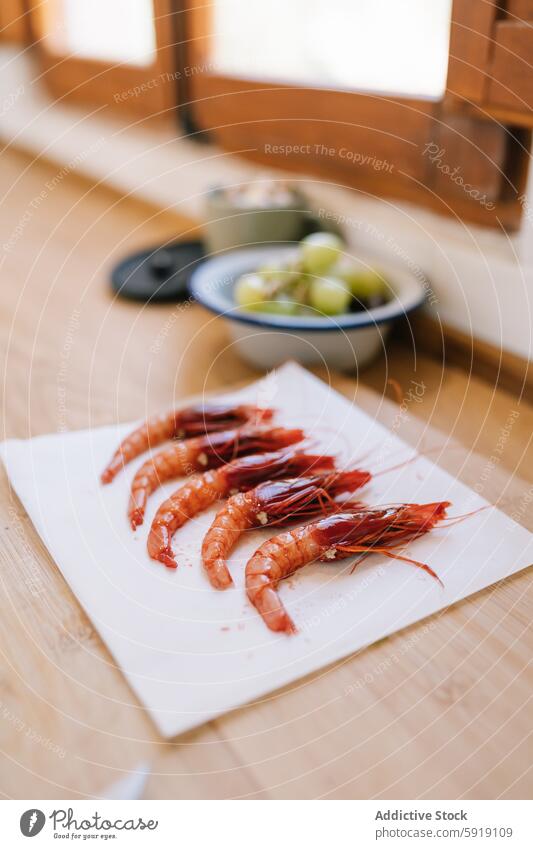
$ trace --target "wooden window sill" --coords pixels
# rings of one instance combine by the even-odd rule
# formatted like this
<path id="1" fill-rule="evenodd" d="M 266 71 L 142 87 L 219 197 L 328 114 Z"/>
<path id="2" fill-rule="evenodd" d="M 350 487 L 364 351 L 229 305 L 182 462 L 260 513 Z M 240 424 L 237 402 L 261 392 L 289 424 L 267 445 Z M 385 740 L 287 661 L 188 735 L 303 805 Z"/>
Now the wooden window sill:
<path id="1" fill-rule="evenodd" d="M 434 347 L 435 335 L 427 321 L 450 327 L 454 335 L 453 351 L 458 351 L 457 339 L 475 339 L 483 353 L 483 369 L 494 368 L 496 373 L 501 350 L 510 363 L 509 378 L 515 387 L 529 359 L 533 268 L 529 222 L 525 222 L 521 233 L 511 236 L 490 231 L 439 216 L 410 204 L 380 199 L 301 175 L 294 177 L 317 209 L 334 210 L 343 226 L 347 242 L 355 249 L 362 246 L 379 256 L 381 252 L 400 256 L 400 260 L 420 267 L 428 276 L 437 300 L 437 308 L 428 307 L 420 323 L 421 344 Z M 4 45 L 0 51 L 3 73 L 0 79 L 0 103 L 7 103 L 0 126 L 0 137 L 6 146 L 18 147 L 34 157 L 42 157 L 97 184 L 103 184 L 123 196 L 133 196 L 161 210 L 173 210 L 196 221 L 202 220 L 205 188 L 220 182 L 233 183 L 257 178 L 258 174 L 279 174 L 212 146 L 180 138 L 177 126 L 140 120 L 123 122 L 103 108 L 87 111 L 49 99 L 36 80 L 30 57 Z M 467 344 L 463 361 L 470 362 Z"/>

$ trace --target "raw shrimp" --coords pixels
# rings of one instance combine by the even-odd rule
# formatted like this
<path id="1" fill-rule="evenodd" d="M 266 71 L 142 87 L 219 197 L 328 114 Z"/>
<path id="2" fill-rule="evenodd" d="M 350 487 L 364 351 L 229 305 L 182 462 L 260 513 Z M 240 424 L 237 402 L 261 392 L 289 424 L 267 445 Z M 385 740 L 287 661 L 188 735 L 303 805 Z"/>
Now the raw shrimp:
<path id="1" fill-rule="evenodd" d="M 178 442 L 156 454 L 143 464 L 133 478 L 128 513 L 133 530 L 142 523 L 148 497 L 163 483 L 170 479 L 218 467 L 237 457 L 258 452 L 282 448 L 303 440 L 303 430 L 278 428 L 245 426 L 237 429 L 214 433 Z"/>
<path id="2" fill-rule="evenodd" d="M 236 406 L 227 404 L 207 403 L 169 412 L 151 417 L 122 441 L 101 476 L 102 483 L 109 483 L 124 466 L 145 451 L 156 446 L 169 439 L 184 439 L 216 431 L 223 431 L 250 422 L 257 424 L 270 420 L 274 410 L 244 404 Z"/>
<path id="3" fill-rule="evenodd" d="M 346 508 L 346 503 L 333 501 L 334 497 L 343 493 L 352 493 L 367 484 L 371 477 L 370 472 L 359 470 L 336 472 L 261 484 L 250 491 L 235 495 L 228 500 L 218 513 L 204 539 L 202 550 L 203 564 L 212 585 L 218 589 L 224 589 L 232 584 L 232 579 L 226 564 L 227 557 L 241 535 L 249 528 L 264 526 L 271 523 L 285 523 Z M 348 506 L 356 507 L 351 501 Z"/>
<path id="4" fill-rule="evenodd" d="M 245 573 L 246 591 L 249 599 L 256 608 L 270 630 L 291 633 L 296 630 L 276 591 L 279 582 L 307 564 L 317 560 L 330 561 L 347 557 L 353 554 L 366 555 L 377 553 L 407 562 L 423 569 L 439 581 L 437 576 L 429 566 L 395 553 L 395 549 L 404 542 L 411 541 L 430 531 L 435 525 L 446 517 L 446 510 L 451 502 L 437 502 L 423 505 L 409 504 L 380 508 L 364 508 L 354 511 L 335 514 L 269 539 L 255 553 L 247 564 Z"/>
<path id="5" fill-rule="evenodd" d="M 170 567 L 176 567 L 171 545 L 172 538 L 177 529 L 181 527 L 190 519 L 213 504 L 217 500 L 233 492 L 248 490 L 262 480 L 283 477 L 289 474 L 295 475 L 308 474 L 312 471 L 330 470 L 334 468 L 334 457 L 326 455 L 310 455 L 291 448 L 275 452 L 253 455 L 237 459 L 219 468 L 199 474 L 194 476 L 168 498 L 159 508 L 152 523 L 147 545 L 150 557 L 161 562 Z"/>

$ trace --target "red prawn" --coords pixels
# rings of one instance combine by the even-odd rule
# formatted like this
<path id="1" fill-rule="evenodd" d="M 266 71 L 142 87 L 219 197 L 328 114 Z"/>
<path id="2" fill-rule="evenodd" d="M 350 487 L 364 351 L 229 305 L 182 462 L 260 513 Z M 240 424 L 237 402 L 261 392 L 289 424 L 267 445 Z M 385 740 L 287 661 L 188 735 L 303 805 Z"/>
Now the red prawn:
<path id="1" fill-rule="evenodd" d="M 370 554 L 377 553 L 412 564 L 422 569 L 438 580 L 436 573 L 427 565 L 395 553 L 396 548 L 429 532 L 440 522 L 446 518 L 446 511 L 451 502 L 437 502 L 426 504 L 408 504 L 379 508 L 361 508 L 354 511 L 338 513 L 279 535 L 266 541 L 248 561 L 245 572 L 246 591 L 250 601 L 257 609 L 269 629 L 290 634 L 296 630 L 276 591 L 279 582 L 299 569 L 317 560 L 331 561 L 357 554 L 361 556 L 357 562 Z"/>
<path id="2" fill-rule="evenodd" d="M 247 404 L 235 405 L 220 403 L 208 403 L 191 406 L 151 417 L 131 433 L 121 442 L 101 476 L 102 483 L 106 484 L 111 482 L 117 474 L 125 465 L 150 448 L 154 448 L 169 439 L 185 439 L 217 431 L 222 431 L 247 423 L 257 424 L 268 421 L 272 418 L 273 410 L 269 408 L 261 408 Z"/>
<path id="3" fill-rule="evenodd" d="M 143 522 L 146 505 L 149 496 L 164 482 L 174 478 L 218 467 L 237 457 L 264 451 L 279 449 L 301 441 L 304 437 L 303 430 L 297 429 L 246 426 L 236 429 L 213 433 L 174 443 L 172 446 L 157 453 L 143 464 L 133 478 L 128 513 L 133 530 Z"/>
<path id="4" fill-rule="evenodd" d="M 147 543 L 148 551 L 151 558 L 159 561 L 170 567 L 177 567 L 172 550 L 171 543 L 174 533 L 188 521 L 220 499 L 232 493 L 249 490 L 262 480 L 279 478 L 289 475 L 304 475 L 313 472 L 332 470 L 334 466 L 334 457 L 327 455 L 314 455 L 290 448 L 279 451 L 242 457 L 218 468 L 192 476 L 189 480 L 161 504 L 153 520 Z"/>
<path id="5" fill-rule="evenodd" d="M 225 589 L 233 583 L 227 565 L 227 558 L 241 535 L 250 528 L 301 520 L 320 514 L 325 515 L 332 512 L 355 507 L 355 502 L 335 502 L 335 497 L 345 493 L 352 493 L 366 485 L 371 480 L 371 474 L 363 469 L 341 472 L 337 471 L 275 482 L 270 481 L 259 485 L 247 492 L 234 495 L 225 504 L 218 513 L 204 539 L 202 553 L 203 564 L 212 586 L 218 589 Z"/>

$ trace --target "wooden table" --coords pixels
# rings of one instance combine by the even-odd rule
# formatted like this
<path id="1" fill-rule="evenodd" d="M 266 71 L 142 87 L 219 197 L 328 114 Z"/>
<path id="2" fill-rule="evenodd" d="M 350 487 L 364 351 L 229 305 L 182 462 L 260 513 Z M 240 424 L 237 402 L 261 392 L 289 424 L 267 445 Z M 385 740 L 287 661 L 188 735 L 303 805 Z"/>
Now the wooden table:
<path id="1" fill-rule="evenodd" d="M 245 798 L 373 797 L 408 798 L 531 797 L 531 707 L 532 606 L 531 571 L 524 572 L 297 684 L 168 743 L 160 739 L 43 546 L 2 473 L 0 504 L 1 563 L 0 792 L 7 798 L 68 798 L 96 796 L 143 761 L 151 770 L 143 795 L 153 798 Z M 197 306 L 141 306 L 112 299 L 107 281 L 111 265 L 128 251 L 191 232 L 192 223 L 87 185 L 44 164 L 32 164 L 19 153 L 2 154 L 0 335 L 4 358 L 4 436 L 21 437 L 136 418 L 146 410 L 157 410 L 184 396 L 258 376 L 227 346 L 224 325 Z M 428 427 L 438 427 L 469 450 L 498 457 L 484 484 L 486 495 L 511 499 L 530 528 L 533 491 L 509 481 L 510 474 L 528 477 L 532 456 L 533 408 L 522 400 L 393 342 L 387 357 L 354 380 L 336 378 L 336 383 L 383 419 L 395 412 L 381 397 L 394 398 L 390 377 L 405 390 L 413 379 L 426 386 L 420 402 L 409 405 L 404 435 L 419 440 Z M 482 461 L 469 458 L 470 475 L 484 475 Z M 509 431 L 500 450 L 502 429 Z M 516 410 L 511 429 L 505 425 Z"/>

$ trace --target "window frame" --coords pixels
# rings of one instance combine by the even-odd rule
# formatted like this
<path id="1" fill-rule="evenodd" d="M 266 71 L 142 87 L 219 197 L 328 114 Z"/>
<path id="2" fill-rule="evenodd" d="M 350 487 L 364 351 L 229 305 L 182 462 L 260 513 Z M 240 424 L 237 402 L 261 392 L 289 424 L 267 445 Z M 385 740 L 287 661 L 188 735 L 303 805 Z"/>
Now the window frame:
<path id="1" fill-rule="evenodd" d="M 533 79 L 533 0 L 508 0 L 499 4 L 496 0 L 485 0 L 481 3 L 474 3 L 470 0 L 454 0 L 454 15 L 452 25 L 450 55 L 446 99 L 457 110 L 461 109 L 467 114 L 477 115 L 498 120 L 505 124 L 529 129 L 533 127 Z M 525 97 L 518 95 L 517 87 Z"/>
<path id="2" fill-rule="evenodd" d="M 202 0 L 184 0 L 182 7 L 186 13 L 188 62 L 197 72 L 189 76 L 187 92 L 188 112 L 196 129 L 208 133 L 225 148 L 265 164 L 315 174 L 361 191 L 415 202 L 439 212 L 479 224 L 513 230 L 519 227 L 522 209 L 518 199 L 524 190 L 528 168 L 529 133 L 504 126 L 485 111 L 466 109 L 463 100 L 452 97 L 448 80 L 446 93 L 441 101 L 285 85 L 224 76 L 212 69 L 210 59 L 211 44 L 209 6 Z M 405 143 L 390 146 L 392 158 L 397 162 L 396 175 L 344 168 L 339 161 L 290 161 L 260 153 L 260 139 L 268 123 L 277 123 L 278 142 L 295 146 L 306 142 L 304 126 L 316 121 L 335 122 L 339 132 L 326 134 L 332 146 L 340 150 L 347 127 L 353 148 L 367 148 L 369 127 L 374 129 L 374 145 L 381 156 L 386 155 L 387 145 L 384 141 L 391 121 L 402 127 Z M 465 18 L 475 10 L 474 25 L 482 28 L 479 36 L 474 32 L 469 43 L 458 44 L 463 51 L 477 52 L 480 61 L 488 62 L 485 39 L 494 19 L 493 3 L 487 3 L 484 17 L 479 20 L 479 10 L 486 7 L 468 0 L 453 0 L 451 53 L 460 33 L 465 33 Z M 415 144 L 421 161 L 427 144 L 446 152 L 448 161 L 439 168 L 428 158 L 418 169 L 410 167 L 406 149 Z M 483 204 L 451 181 L 442 171 L 455 168 L 465 174 L 465 184 L 488 202 Z M 450 72 L 459 75 L 460 62 L 450 56 Z M 290 121 L 290 114 L 300 121 L 300 130 Z"/>
<path id="3" fill-rule="evenodd" d="M 225 149 L 267 165 L 307 174 L 369 194 L 413 202 L 440 213 L 482 225 L 514 230 L 520 226 L 522 210 L 520 198 L 525 189 L 529 164 L 530 116 L 511 114 L 486 102 L 487 74 L 492 60 L 491 37 L 496 21 L 504 14 L 494 0 L 457 0 L 453 2 L 449 68 L 446 94 L 441 101 L 238 79 L 217 74 L 210 61 L 210 6 L 203 0 L 153 0 L 158 48 L 155 63 L 148 68 L 58 55 L 48 49 L 40 37 L 36 15 L 42 0 L 19 0 L 29 3 L 29 17 L 44 81 L 55 99 L 109 106 L 128 115 L 146 118 L 158 116 L 168 118 L 178 106 L 185 132 L 206 133 Z M 298 148 L 321 143 L 335 155 L 287 155 L 272 154 L 272 145 Z M 365 164 L 355 168 L 351 160 L 342 161 L 341 150 L 345 148 Z M 533 0 L 508 0 L 517 4 L 533 5 Z M 458 170 L 462 183 L 449 175 Z M 431 151 L 444 151 L 444 157 L 433 156 Z"/>
<path id="4" fill-rule="evenodd" d="M 1 0 L 0 7 L 0 41 L 19 43 L 26 43 L 29 39 L 29 35 L 26 0 Z"/>
<path id="5" fill-rule="evenodd" d="M 166 118 L 177 106 L 177 90 L 175 70 L 175 27 L 174 4 L 172 0 L 152 0 L 153 5 L 157 48 L 154 62 L 146 66 L 79 57 L 47 47 L 46 24 L 43 20 L 43 0 L 27 0 L 33 39 L 33 47 L 41 69 L 43 82 L 56 100 L 105 106 L 128 115 L 146 118 Z"/>

